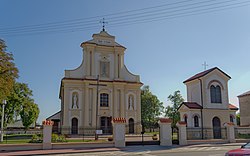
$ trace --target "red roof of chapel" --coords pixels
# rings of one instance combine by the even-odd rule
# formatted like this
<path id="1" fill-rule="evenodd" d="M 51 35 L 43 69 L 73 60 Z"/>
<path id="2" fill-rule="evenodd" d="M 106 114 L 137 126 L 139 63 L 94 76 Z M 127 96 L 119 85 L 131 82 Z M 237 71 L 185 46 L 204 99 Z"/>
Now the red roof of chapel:
<path id="1" fill-rule="evenodd" d="M 231 79 L 231 77 L 227 74 L 221 70 L 217 67 L 215 67 L 210 69 L 209 69 L 199 73 L 189 78 L 182 83 L 184 83 L 197 79 L 204 76 L 213 71 L 216 69 L 218 70 L 229 78 Z"/>

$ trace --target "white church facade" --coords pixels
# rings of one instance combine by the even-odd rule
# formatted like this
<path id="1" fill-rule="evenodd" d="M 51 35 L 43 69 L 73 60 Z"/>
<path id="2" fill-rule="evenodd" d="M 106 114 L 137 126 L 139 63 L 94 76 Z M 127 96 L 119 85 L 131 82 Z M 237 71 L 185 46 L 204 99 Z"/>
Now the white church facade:
<path id="1" fill-rule="evenodd" d="M 65 76 L 61 81 L 60 92 L 59 94 L 61 102 L 61 111 L 54 116 L 49 117 L 48 119 L 57 120 L 58 131 L 64 134 L 84 134 L 87 130 L 91 133 L 97 129 L 102 130 L 103 134 L 112 134 L 112 118 L 117 118 L 119 117 L 126 118 L 126 122 L 128 123 L 126 131 L 128 133 L 141 133 L 141 101 L 140 97 L 141 93 L 140 87 L 142 86 L 139 75 L 135 75 L 128 71 L 124 63 L 124 57 L 126 48 L 115 41 L 115 37 L 110 35 L 104 30 L 97 34 L 93 34 L 92 39 L 81 44 L 83 51 L 83 57 L 82 64 L 77 68 L 73 70 L 65 70 Z"/>
<path id="2" fill-rule="evenodd" d="M 195 75 L 188 79 L 183 82 L 186 86 L 187 90 L 187 102 L 183 102 L 178 109 L 180 115 L 181 121 L 185 121 L 187 125 L 187 129 L 192 130 L 195 136 L 191 136 L 187 133 L 188 137 L 193 137 L 209 139 L 219 139 L 225 137 L 226 134 L 222 131 L 225 123 L 233 122 L 236 126 L 236 112 L 238 109 L 237 107 L 229 103 L 228 90 L 228 81 L 232 78 L 221 70 L 219 68 L 215 67 L 202 72 Z"/>

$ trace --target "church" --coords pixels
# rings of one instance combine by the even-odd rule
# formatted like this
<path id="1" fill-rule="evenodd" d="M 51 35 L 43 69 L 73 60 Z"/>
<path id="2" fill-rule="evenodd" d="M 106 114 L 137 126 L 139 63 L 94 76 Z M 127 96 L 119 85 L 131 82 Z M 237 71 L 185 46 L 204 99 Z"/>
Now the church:
<path id="1" fill-rule="evenodd" d="M 220 139 L 224 137 L 225 133 L 223 130 L 224 124 L 231 122 L 236 125 L 236 112 L 238 109 L 237 107 L 229 103 L 228 90 L 228 82 L 231 78 L 230 76 L 217 67 L 215 67 L 199 73 L 189 78 L 183 82 L 186 86 L 187 90 L 187 102 L 183 102 L 178 109 L 180 115 L 181 121 L 183 121 L 187 124 L 187 138 L 208 139 Z M 188 130 L 192 130 L 194 134 L 189 134 Z"/>
<path id="2" fill-rule="evenodd" d="M 47 118 L 54 121 L 53 131 L 65 134 L 94 134 L 97 129 L 103 134 L 112 134 L 112 118 L 116 118 L 121 117 L 126 119 L 126 133 L 141 133 L 141 101 L 140 97 L 141 93 L 140 87 L 143 85 L 140 81 L 140 76 L 131 73 L 124 64 L 125 47 L 115 41 L 115 36 L 110 35 L 104 29 L 99 33 L 92 35 L 92 39 L 81 43 L 81 47 L 83 51 L 83 57 L 81 65 L 77 68 L 72 70 L 65 70 L 65 74 L 61 81 L 59 97 L 61 101 L 61 111 Z"/>

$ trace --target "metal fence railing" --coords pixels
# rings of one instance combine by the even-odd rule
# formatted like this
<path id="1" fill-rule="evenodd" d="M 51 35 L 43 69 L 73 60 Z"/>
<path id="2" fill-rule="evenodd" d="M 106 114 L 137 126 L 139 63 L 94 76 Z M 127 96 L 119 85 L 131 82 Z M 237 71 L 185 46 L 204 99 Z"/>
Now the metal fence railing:
<path id="1" fill-rule="evenodd" d="M 195 128 L 187 128 L 187 138 L 188 140 L 192 140 L 209 139 L 226 139 L 227 137 L 227 132 L 226 128 L 223 127 L 215 129 L 213 128 L 203 128 L 203 129 L 199 127 Z"/>

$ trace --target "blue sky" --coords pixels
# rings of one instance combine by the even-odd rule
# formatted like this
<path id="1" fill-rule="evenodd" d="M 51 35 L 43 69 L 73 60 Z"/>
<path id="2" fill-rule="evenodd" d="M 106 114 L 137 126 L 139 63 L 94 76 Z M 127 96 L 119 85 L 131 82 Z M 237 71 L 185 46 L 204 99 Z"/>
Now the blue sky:
<path id="1" fill-rule="evenodd" d="M 92 34 L 100 32 L 101 28 L 99 21 L 102 17 L 106 18 L 107 23 L 106 30 L 112 35 L 116 36 L 116 41 L 126 47 L 125 58 L 125 64 L 132 73 L 139 74 L 143 83 L 150 86 L 151 90 L 165 105 L 169 104 L 166 98 L 176 90 L 180 90 L 184 98 L 186 98 L 186 90 L 185 86 L 182 82 L 191 76 L 204 70 L 202 64 L 206 61 L 210 68 L 217 66 L 233 78 L 229 81 L 229 95 L 231 103 L 238 105 L 237 95 L 250 90 L 250 60 L 250 8 L 248 0 L 223 0 L 211 2 L 204 0 L 190 0 L 189 2 L 182 0 L 169 1 L 161 0 L 136 0 L 119 1 L 111 0 L 101 1 L 93 0 L 89 1 L 75 0 L 74 1 L 58 0 L 51 1 L 49 0 L 37 1 L 29 0 L 17 1 L 1 0 L 0 13 L 1 18 L 0 27 L 0 38 L 5 40 L 9 51 L 14 54 L 15 62 L 20 72 L 20 77 L 18 81 L 27 83 L 33 91 L 35 102 L 39 104 L 40 112 L 39 121 L 40 121 L 60 110 L 59 90 L 61 78 L 63 78 L 65 69 L 74 69 L 80 65 L 82 58 L 82 50 L 80 46 L 81 42 L 91 39 Z M 122 18 L 132 19 L 136 16 L 129 16 L 125 13 L 123 18 L 121 13 L 131 10 L 139 10 L 133 13 L 139 13 L 148 10 L 142 8 L 147 8 L 151 7 L 150 13 L 157 13 L 157 9 L 165 9 L 153 6 L 162 6 L 170 4 L 166 10 L 170 10 L 181 5 L 193 3 L 199 10 L 198 3 L 202 2 L 218 9 L 202 13 L 198 12 L 194 15 L 190 15 L 177 18 L 165 18 L 170 16 L 163 13 L 160 15 L 165 19 L 153 21 L 152 19 L 146 22 L 132 22 L 126 21 Z M 91 27 L 87 27 L 88 22 L 84 23 L 79 29 L 71 29 L 69 26 L 70 32 L 55 32 L 56 29 L 50 27 L 45 24 L 52 23 L 56 23 L 64 21 L 85 19 L 87 18 L 93 21 Z M 45 31 L 31 35 L 28 33 L 34 33 L 37 26 L 32 25 L 44 26 Z M 122 24 L 114 25 L 115 21 L 111 17 L 115 15 L 121 15 L 116 21 L 122 21 Z M 22 31 L 27 30 L 21 34 L 17 31 L 10 33 L 8 29 L 20 29 L 16 27 L 21 27 Z M 231 8 L 220 8 L 220 5 L 231 6 L 237 6 L 233 4 L 236 3 L 243 6 Z M 146 12 L 140 16 L 147 18 Z M 29 30 L 23 26 L 31 26 Z M 206 10 L 208 8 L 204 7 L 200 9 Z"/>

